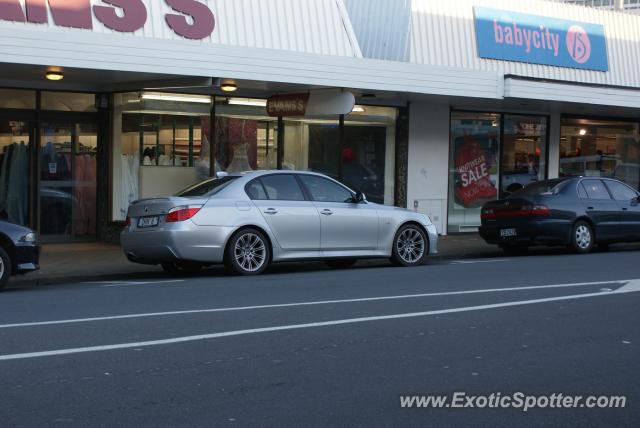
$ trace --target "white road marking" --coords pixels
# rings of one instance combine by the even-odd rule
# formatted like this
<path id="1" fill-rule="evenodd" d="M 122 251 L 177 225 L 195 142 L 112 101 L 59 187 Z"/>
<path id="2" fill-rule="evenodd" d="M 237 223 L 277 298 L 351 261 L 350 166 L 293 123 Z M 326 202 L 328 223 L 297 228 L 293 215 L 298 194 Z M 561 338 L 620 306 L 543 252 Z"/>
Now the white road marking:
<path id="1" fill-rule="evenodd" d="M 167 284 L 171 284 L 185 282 L 185 280 L 164 280 L 162 281 L 106 281 L 86 282 L 85 284 L 99 285 L 106 288 L 110 287 L 129 286 L 139 285 L 160 284 L 158 285 Z"/>
<path id="2" fill-rule="evenodd" d="M 520 291 L 561 288 L 591 286 L 607 284 L 625 284 L 631 280 L 592 282 L 565 284 L 488 289 L 430 293 L 402 295 L 361 298 L 337 300 L 317 301 L 264 305 L 203 309 L 175 311 L 133 314 L 86 318 L 8 324 L 0 325 L 0 329 L 79 323 L 90 322 L 152 317 L 184 315 L 210 313 L 239 311 L 308 306 L 365 302 L 446 296 Z"/>
<path id="3" fill-rule="evenodd" d="M 489 263 L 493 263 L 506 262 L 511 261 L 508 259 L 489 259 L 485 260 L 459 260 L 450 262 L 450 264 L 472 264 Z"/>
<path id="4" fill-rule="evenodd" d="M 640 291 L 640 279 L 624 291 L 624 287 L 612 292 L 601 292 L 555 297 L 501 303 L 448 309 L 390 315 L 355 318 L 321 322 L 288 325 L 232 331 L 222 332 L 200 335 L 179 337 L 167 339 L 128 343 L 54 350 L 38 352 L 0 355 L 0 361 L 16 360 L 84 353 L 107 351 L 174 344 L 253 334 L 304 329 L 370 322 L 389 320 L 414 318 L 455 313 L 459 313 L 521 306 L 552 302 L 564 301 L 606 296 Z"/>

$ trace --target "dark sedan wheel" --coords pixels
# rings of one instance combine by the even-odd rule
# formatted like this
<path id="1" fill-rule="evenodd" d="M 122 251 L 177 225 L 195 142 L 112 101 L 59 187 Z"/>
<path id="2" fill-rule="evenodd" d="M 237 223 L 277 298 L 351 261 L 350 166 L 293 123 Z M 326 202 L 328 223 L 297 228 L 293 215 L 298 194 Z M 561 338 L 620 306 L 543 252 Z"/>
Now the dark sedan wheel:
<path id="1" fill-rule="evenodd" d="M 11 266 L 12 266 L 10 258 L 6 251 L 0 247 L 0 290 L 4 288 L 7 284 L 11 276 Z"/>
<path id="2" fill-rule="evenodd" d="M 402 226 L 395 236 L 393 243 L 392 256 L 391 260 L 394 265 L 407 267 L 412 266 L 416 266 L 424 264 L 428 255 L 428 238 L 422 229 L 415 225 L 409 225 Z"/>
<path id="3" fill-rule="evenodd" d="M 226 249 L 225 264 L 232 272 L 242 275 L 257 275 L 263 273 L 268 266 L 270 258 L 270 250 L 268 242 L 264 234 L 257 230 L 253 229 L 245 229 L 236 233 L 231 239 Z"/>
<path id="4" fill-rule="evenodd" d="M 572 236 L 572 242 L 571 246 L 574 251 L 581 254 L 585 254 L 591 252 L 594 246 L 595 242 L 593 231 L 591 227 L 588 222 L 582 221 L 577 221 L 574 226 Z"/>

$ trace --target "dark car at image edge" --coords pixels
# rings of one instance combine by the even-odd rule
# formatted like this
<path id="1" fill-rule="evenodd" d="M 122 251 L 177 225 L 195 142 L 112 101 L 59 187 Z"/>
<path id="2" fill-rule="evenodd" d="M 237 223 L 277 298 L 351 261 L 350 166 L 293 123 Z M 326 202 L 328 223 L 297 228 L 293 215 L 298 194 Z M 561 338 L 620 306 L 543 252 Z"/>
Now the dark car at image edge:
<path id="1" fill-rule="evenodd" d="M 8 283 L 11 276 L 18 274 L 24 274 L 38 270 L 41 247 L 35 232 L 28 228 L 0 220 L 0 290 L 2 290 Z"/>
<path id="2" fill-rule="evenodd" d="M 567 246 L 578 253 L 589 253 L 596 245 L 606 250 L 609 244 L 640 241 L 640 193 L 618 180 L 595 177 L 572 177 L 543 181 L 531 184 L 504 199 L 488 202 L 482 207 L 480 235 L 487 243 L 499 245 L 509 254 L 524 253 L 530 246 Z"/>

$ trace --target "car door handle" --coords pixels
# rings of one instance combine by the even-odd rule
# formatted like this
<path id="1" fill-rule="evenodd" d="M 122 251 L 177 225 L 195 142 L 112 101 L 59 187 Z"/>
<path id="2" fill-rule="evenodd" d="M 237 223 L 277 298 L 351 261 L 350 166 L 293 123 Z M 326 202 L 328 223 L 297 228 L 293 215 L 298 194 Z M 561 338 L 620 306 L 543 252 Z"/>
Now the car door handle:
<path id="1" fill-rule="evenodd" d="M 330 210 L 328 209 L 324 209 L 326 210 L 321 211 L 321 214 L 328 216 L 332 215 L 334 213 Z"/>
<path id="2" fill-rule="evenodd" d="M 274 215 L 278 213 L 279 212 L 275 209 L 273 208 L 269 208 L 265 210 L 264 213 L 268 215 Z"/>
<path id="3" fill-rule="evenodd" d="M 621 209 L 624 211 L 628 211 L 628 208 L 624 207 Z"/>
<path id="4" fill-rule="evenodd" d="M 594 207 L 587 207 L 587 210 L 594 210 Z"/>

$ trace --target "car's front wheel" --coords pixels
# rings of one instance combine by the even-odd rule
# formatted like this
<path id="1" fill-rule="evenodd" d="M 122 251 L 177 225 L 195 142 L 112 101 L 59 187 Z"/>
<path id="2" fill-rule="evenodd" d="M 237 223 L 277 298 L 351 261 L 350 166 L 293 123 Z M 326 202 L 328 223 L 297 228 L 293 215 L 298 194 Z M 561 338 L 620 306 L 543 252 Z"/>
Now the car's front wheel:
<path id="1" fill-rule="evenodd" d="M 400 228 L 394 237 L 391 261 L 394 265 L 408 267 L 421 265 L 425 263 L 428 255 L 428 239 L 424 231 L 419 227 L 411 223 Z"/>
<path id="2" fill-rule="evenodd" d="M 0 290 L 2 290 L 8 283 L 12 273 L 11 271 L 12 267 L 11 260 L 9 256 L 5 250 L 0 246 Z"/>
<path id="3" fill-rule="evenodd" d="M 231 238 L 226 250 L 225 259 L 225 265 L 233 272 L 242 275 L 257 275 L 263 273 L 268 266 L 270 259 L 270 248 L 267 240 L 264 234 L 258 230 L 254 229 L 243 229 L 238 232 Z"/>

